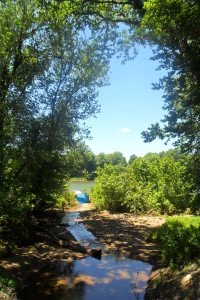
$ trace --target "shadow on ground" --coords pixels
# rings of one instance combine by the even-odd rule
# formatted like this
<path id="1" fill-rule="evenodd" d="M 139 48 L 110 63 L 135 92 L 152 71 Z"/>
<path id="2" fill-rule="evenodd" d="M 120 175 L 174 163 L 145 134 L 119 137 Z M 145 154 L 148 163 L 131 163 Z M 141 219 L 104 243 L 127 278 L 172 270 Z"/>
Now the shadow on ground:
<path id="1" fill-rule="evenodd" d="M 105 247 L 106 250 L 110 251 L 119 252 L 129 258 L 143 261 L 152 264 L 156 261 L 158 263 L 158 251 L 154 243 L 150 242 L 149 237 L 151 230 L 165 221 L 163 218 L 155 217 L 137 217 L 130 214 L 110 214 L 106 212 L 99 213 L 94 210 L 89 211 L 81 212 L 81 217 L 84 223 L 88 230 L 92 232 L 97 238 Z"/>

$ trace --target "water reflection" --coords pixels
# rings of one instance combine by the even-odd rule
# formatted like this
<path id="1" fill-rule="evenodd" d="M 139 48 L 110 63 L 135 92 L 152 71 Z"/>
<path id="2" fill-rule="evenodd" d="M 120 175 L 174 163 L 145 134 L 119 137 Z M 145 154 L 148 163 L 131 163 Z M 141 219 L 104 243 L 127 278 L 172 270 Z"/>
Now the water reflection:
<path id="1" fill-rule="evenodd" d="M 87 257 L 80 260 L 63 261 L 48 265 L 39 272 L 30 277 L 26 282 L 26 286 L 20 295 L 20 299 L 25 300 L 81 300 L 109 300 L 113 298 L 116 300 L 126 299 L 127 300 L 143 300 L 148 280 L 152 267 L 151 265 L 140 261 L 132 260 L 116 254 L 103 254 L 100 261 L 91 257 Z M 103 246 L 97 242 L 95 237 L 91 232 L 87 231 L 83 224 L 79 223 L 80 219 L 79 212 L 74 212 L 66 215 L 62 222 L 63 224 L 67 224 L 67 228 L 83 246 L 92 248 L 97 247 L 103 250 Z"/>
<path id="2" fill-rule="evenodd" d="M 127 259 L 121 256 L 117 257 L 114 255 L 108 254 L 110 255 L 104 255 L 100 261 L 90 257 L 68 263 L 64 261 L 44 268 L 41 270 L 40 274 L 31 277 L 27 283 L 27 288 L 24 289 L 22 299 L 36 299 L 69 300 L 103 300 L 101 299 L 107 300 L 112 298 L 117 299 L 123 299 L 140 300 L 144 299 L 145 290 L 152 266 L 146 263 L 138 261 Z"/>
<path id="3" fill-rule="evenodd" d="M 78 223 L 81 221 L 80 216 L 80 212 L 69 212 L 71 213 L 67 213 L 62 220 L 61 224 L 67 224 L 67 229 L 82 246 L 86 248 L 100 248 L 102 251 L 104 246 L 97 241 L 96 242 L 96 237 L 89 231 L 88 231 L 82 223 Z"/>

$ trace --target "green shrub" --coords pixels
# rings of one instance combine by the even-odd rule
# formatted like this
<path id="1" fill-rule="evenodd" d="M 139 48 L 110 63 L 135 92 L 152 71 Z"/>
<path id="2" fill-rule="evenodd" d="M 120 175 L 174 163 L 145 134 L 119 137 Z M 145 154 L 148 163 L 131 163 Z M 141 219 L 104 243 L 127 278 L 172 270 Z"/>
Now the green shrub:
<path id="1" fill-rule="evenodd" d="M 92 201 L 96 206 L 98 210 L 105 209 L 112 211 L 122 211 L 126 210 L 126 206 L 124 204 L 124 199 L 126 191 L 126 168 L 118 166 L 118 167 L 110 165 L 105 165 L 104 169 L 98 169 L 98 175 L 95 186 L 91 190 L 91 197 Z"/>
<path id="2" fill-rule="evenodd" d="M 64 187 L 64 188 L 61 194 L 57 195 L 56 200 L 56 206 L 59 208 L 70 207 L 75 206 L 76 202 L 75 196 L 73 192 L 71 191 L 70 190 L 69 186 L 67 183 Z"/>
<path id="3" fill-rule="evenodd" d="M 200 260 L 200 217 L 168 217 L 166 223 L 155 231 L 153 234 L 153 240 L 159 242 L 159 247 L 161 251 L 162 260 L 167 263 L 173 265 L 184 265 L 193 260 Z"/>
<path id="4" fill-rule="evenodd" d="M 192 200 L 190 181 L 187 181 L 185 177 L 185 166 L 180 162 L 178 162 L 169 157 L 159 157 L 159 155 L 153 154 L 142 158 L 138 158 L 133 161 L 129 167 L 106 165 L 97 172 L 96 184 L 91 195 L 94 203 L 98 209 L 107 209 L 111 211 L 128 211 L 136 213 L 153 212 L 170 214 L 184 212 Z"/>
<path id="5" fill-rule="evenodd" d="M 10 243 L 14 243 L 19 244 L 27 242 L 29 240 L 32 233 L 31 221 L 30 216 L 30 212 L 33 206 L 30 204 L 31 196 L 23 196 L 19 194 L 15 190 L 15 194 L 13 193 L 5 194 L 1 193 L 0 196 L 0 238 L 5 241 L 9 241 Z"/>
<path id="6" fill-rule="evenodd" d="M 2 276 L 1 274 L 0 279 L 0 290 L 3 290 L 4 287 L 14 288 L 16 287 L 16 283 L 13 278 L 6 276 Z"/>

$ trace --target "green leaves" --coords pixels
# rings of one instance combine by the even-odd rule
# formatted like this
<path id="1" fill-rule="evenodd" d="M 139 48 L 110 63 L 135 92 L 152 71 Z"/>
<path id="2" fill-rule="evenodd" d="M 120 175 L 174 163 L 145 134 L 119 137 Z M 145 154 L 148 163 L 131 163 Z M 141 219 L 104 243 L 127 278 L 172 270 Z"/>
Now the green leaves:
<path id="1" fill-rule="evenodd" d="M 198 260 L 200 259 L 199 255 L 200 251 L 200 217 L 171 217 L 166 219 L 166 224 L 154 231 L 152 238 L 159 243 L 160 251 L 161 249 L 161 254 L 163 261 L 169 264 L 177 266 L 185 265 L 189 262 Z"/>
<path id="2" fill-rule="evenodd" d="M 118 151 L 115 151 L 115 152 L 108 154 L 103 153 L 99 153 L 96 157 L 96 161 L 97 167 L 102 167 L 106 164 L 110 164 L 114 166 L 125 166 L 127 165 L 126 160 L 122 153 Z"/>
<path id="3" fill-rule="evenodd" d="M 110 57 L 117 51 L 111 48 L 118 36 L 114 31 L 113 26 L 108 26 L 85 16 L 82 11 L 82 1 L 41 1 L 9 0 L 0 2 L 0 38 L 1 42 L 0 57 L 0 177 L 1 184 L 0 191 L 2 197 L 0 215 L 6 223 L 13 229 L 13 224 L 17 220 L 22 228 L 26 223 L 23 219 L 34 209 L 45 209 L 48 205 L 56 205 L 56 193 L 61 193 L 68 174 L 65 154 L 80 136 L 88 136 L 88 129 L 83 127 L 81 122 L 100 111 L 97 101 L 98 88 L 108 83 L 107 75 Z M 89 172 L 93 168 L 94 158 L 88 157 Z"/>
<path id="4" fill-rule="evenodd" d="M 149 211 L 154 212 L 171 214 L 177 212 L 185 211 L 186 208 L 191 207 L 192 200 L 189 203 L 189 199 L 192 199 L 191 191 L 192 183 L 186 175 L 186 165 L 179 155 L 178 161 L 172 153 L 163 153 L 161 155 L 150 153 L 142 158 L 136 158 L 129 167 L 124 167 L 105 165 L 104 168 L 99 170 L 96 181 L 96 185 L 93 190 L 92 198 L 97 208 L 120 211 L 120 210 L 131 211 L 137 213 L 145 212 Z"/>
<path id="5" fill-rule="evenodd" d="M 159 69 L 165 69 L 169 72 L 164 78 L 160 80 L 160 84 L 157 87 L 164 90 L 164 108 L 167 112 L 164 119 L 160 121 L 164 124 L 163 128 L 157 123 L 144 132 L 142 134 L 145 141 L 152 141 L 157 137 L 163 139 L 165 136 L 167 139 L 176 138 L 175 145 L 180 145 L 184 151 L 190 152 L 194 151 L 198 153 L 200 148 L 199 139 L 199 116 L 200 74 L 198 66 L 200 65 L 200 41 L 199 37 L 200 27 L 199 25 L 200 9 L 198 2 L 188 0 L 184 1 L 178 0 L 152 0 L 144 2 L 145 14 L 141 23 L 140 35 L 151 44 L 154 46 L 154 55 L 152 59 L 159 61 L 160 65 Z"/>
<path id="6" fill-rule="evenodd" d="M 105 165 L 103 169 L 98 169 L 98 175 L 96 181 L 95 187 L 92 189 L 91 198 L 94 203 L 98 209 L 107 209 L 111 211 L 121 211 L 126 210 L 126 206 L 124 204 L 123 206 L 125 191 L 126 193 L 126 168 L 124 167 L 108 165 Z"/>

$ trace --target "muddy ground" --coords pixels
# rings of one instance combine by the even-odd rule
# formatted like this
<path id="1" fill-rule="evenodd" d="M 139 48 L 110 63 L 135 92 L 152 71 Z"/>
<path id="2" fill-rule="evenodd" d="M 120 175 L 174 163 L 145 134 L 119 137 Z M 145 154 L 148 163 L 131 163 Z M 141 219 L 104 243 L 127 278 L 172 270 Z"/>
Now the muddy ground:
<path id="1" fill-rule="evenodd" d="M 100 242 L 104 244 L 105 248 L 117 252 L 122 253 L 129 258 L 143 261 L 152 264 L 153 267 L 145 297 L 146 300 L 200 300 L 200 269 L 198 264 L 194 264 L 179 270 L 174 270 L 165 266 L 160 260 L 158 246 L 150 241 L 150 235 L 153 229 L 160 226 L 165 223 L 165 218 L 161 216 L 154 216 L 150 215 L 144 216 L 135 216 L 129 213 L 119 214 L 111 214 L 106 211 L 99 213 L 94 210 L 89 210 L 81 213 L 83 221 L 88 230 L 89 230 L 97 237 Z"/>
<path id="2" fill-rule="evenodd" d="M 81 211 L 82 220 L 88 230 L 90 230 L 104 246 L 106 250 L 122 254 L 129 258 L 140 260 L 147 262 L 153 265 L 153 271 L 152 271 L 145 299 L 152 300 L 166 299 L 167 300 L 196 300 L 200 299 L 200 270 L 196 263 L 186 269 L 173 271 L 162 264 L 159 259 L 159 250 L 157 246 L 149 240 L 149 236 L 153 228 L 160 226 L 165 222 L 165 218 L 158 216 L 135 216 L 131 214 L 111 214 L 106 211 L 99 213 L 90 205 L 86 205 L 83 207 L 75 208 Z M 62 213 L 57 211 L 47 213 L 47 215 L 37 219 L 37 235 L 30 245 L 16 248 L 12 250 L 11 256 L 0 258 L 0 275 L 9 275 L 16 279 L 18 283 L 18 287 L 22 288 L 26 278 L 32 274 L 37 274 L 38 270 L 45 266 L 59 261 L 84 258 L 87 254 L 73 238 L 70 233 L 66 231 L 65 227 L 59 225 Z M 3 290 L 0 293 L 0 299 L 10 300 L 19 299 L 18 293 L 11 289 Z"/>

